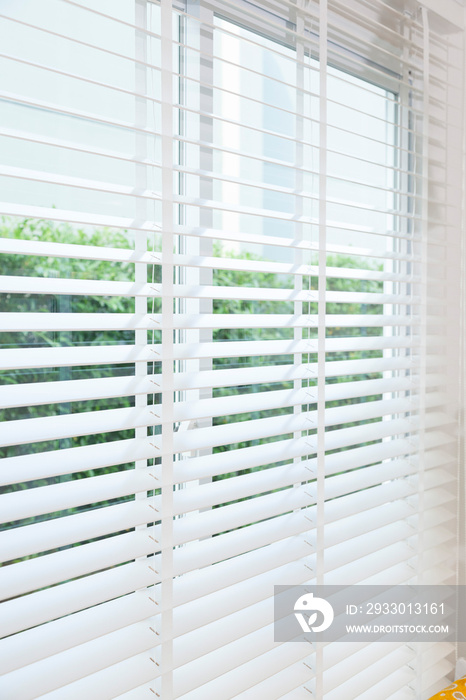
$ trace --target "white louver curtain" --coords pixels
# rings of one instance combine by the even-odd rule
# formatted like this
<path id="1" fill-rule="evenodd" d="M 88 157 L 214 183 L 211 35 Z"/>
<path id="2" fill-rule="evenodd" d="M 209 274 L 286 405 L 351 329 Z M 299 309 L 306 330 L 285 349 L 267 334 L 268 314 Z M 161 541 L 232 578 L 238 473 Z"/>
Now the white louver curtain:
<path id="1" fill-rule="evenodd" d="M 455 583 L 457 567 L 458 320 L 462 168 L 462 34 L 450 22 L 417 6 L 373 1 L 210 0 L 153 3 L 146 0 L 5 0 L 1 3 L 0 104 L 2 300 L 0 365 L 1 445 L 0 696 L 3 700 L 145 699 L 338 700 L 420 700 L 447 686 L 456 657 L 453 645 L 362 644 L 318 646 L 273 643 L 273 588 L 275 584 Z"/>

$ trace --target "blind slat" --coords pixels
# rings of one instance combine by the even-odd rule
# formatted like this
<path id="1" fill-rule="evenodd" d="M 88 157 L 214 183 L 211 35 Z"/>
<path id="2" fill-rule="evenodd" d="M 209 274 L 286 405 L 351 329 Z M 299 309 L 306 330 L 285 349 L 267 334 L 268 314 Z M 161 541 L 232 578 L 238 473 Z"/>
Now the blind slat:
<path id="1" fill-rule="evenodd" d="M 163 385 L 163 379 L 161 375 L 145 377 L 123 377 L 47 382 L 38 382 L 31 384 L 4 385 L 0 389 L 2 406 L 18 406 L 33 405 L 136 395 L 141 393 L 152 394 L 159 391 Z M 175 388 L 180 391 L 207 387 L 211 388 L 275 382 L 290 382 L 299 379 L 307 379 L 309 375 L 316 372 L 316 365 L 311 363 L 300 365 L 279 365 L 238 369 L 232 369 L 186 373 L 180 373 L 175 380 Z M 408 357 L 394 357 L 385 359 L 379 358 L 363 360 L 334 361 L 326 365 L 326 377 L 376 373 L 393 370 L 406 370 L 412 367 L 412 360 Z"/>

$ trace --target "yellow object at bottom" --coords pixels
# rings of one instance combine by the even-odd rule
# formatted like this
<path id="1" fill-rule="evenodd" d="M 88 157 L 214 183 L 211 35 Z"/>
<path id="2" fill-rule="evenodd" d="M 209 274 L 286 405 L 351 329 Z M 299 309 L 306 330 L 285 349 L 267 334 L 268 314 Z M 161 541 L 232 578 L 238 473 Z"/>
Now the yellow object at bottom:
<path id="1" fill-rule="evenodd" d="M 454 680 L 453 684 L 431 697 L 430 700 L 466 700 L 466 677 L 463 678 L 455 681 Z"/>

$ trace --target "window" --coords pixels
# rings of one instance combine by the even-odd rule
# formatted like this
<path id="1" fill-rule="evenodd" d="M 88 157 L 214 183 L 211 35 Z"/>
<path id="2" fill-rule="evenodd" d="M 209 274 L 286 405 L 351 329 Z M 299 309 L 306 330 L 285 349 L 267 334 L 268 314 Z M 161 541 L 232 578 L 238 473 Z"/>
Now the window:
<path id="1" fill-rule="evenodd" d="M 433 12 L 406 13 L 384 3 L 237 1 L 187 2 L 48 0 L 47 5 L 20 0 L 4 3 L 1 83 L 2 223 L 1 398 L 1 525 L 0 694 L 6 698 L 161 698 L 190 700 L 233 697 L 243 700 L 317 698 L 426 698 L 447 684 L 456 652 L 452 645 L 365 644 L 311 648 L 306 643 L 276 644 L 273 635 L 273 588 L 275 584 L 451 582 L 457 580 L 458 337 L 461 189 L 458 185 L 458 137 L 461 133 L 461 34 Z"/>

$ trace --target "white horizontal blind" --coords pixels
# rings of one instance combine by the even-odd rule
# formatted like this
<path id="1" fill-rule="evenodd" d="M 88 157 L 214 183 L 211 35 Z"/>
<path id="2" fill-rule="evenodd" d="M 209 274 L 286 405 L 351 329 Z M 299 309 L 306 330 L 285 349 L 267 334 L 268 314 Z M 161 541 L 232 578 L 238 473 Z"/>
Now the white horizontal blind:
<path id="1" fill-rule="evenodd" d="M 7 698 L 178 698 L 266 698 L 417 697 L 417 673 L 427 697 L 447 682 L 454 649 L 438 644 L 419 653 L 404 645 L 354 645 L 348 650 L 273 643 L 273 584 L 446 582 L 455 581 L 456 513 L 456 337 L 451 333 L 458 306 L 458 229 L 461 194 L 456 181 L 460 40 L 453 34 L 439 34 L 434 14 L 430 16 L 429 53 L 420 14 L 407 15 L 383 3 L 205 2 L 172 7 L 172 3 L 48 0 L 46 16 L 35 2 L 7 4 L 2 16 L 2 144 L 4 291 L 1 398 L 7 411 L 0 435 L 3 450 L 0 549 L 1 696 Z"/>
<path id="2" fill-rule="evenodd" d="M 171 319 L 170 258 L 173 254 L 172 197 L 172 88 L 171 41 L 172 9 L 169 2 L 161 9 L 144 1 L 88 4 L 52 0 L 40 5 L 28 2 L 2 4 L 1 148 L 2 152 L 2 239 L 3 265 L 2 404 L 6 409 L 2 442 L 1 551 L 1 668 L 0 695 L 5 698 L 76 697 L 112 698 L 154 678 L 170 650 L 171 549 L 168 545 L 172 520 L 170 472 L 172 463 L 170 411 Z M 166 584 L 160 592 L 161 571 Z M 163 623 L 158 611 L 165 605 Z M 166 50 L 162 52 L 162 25 Z"/>

